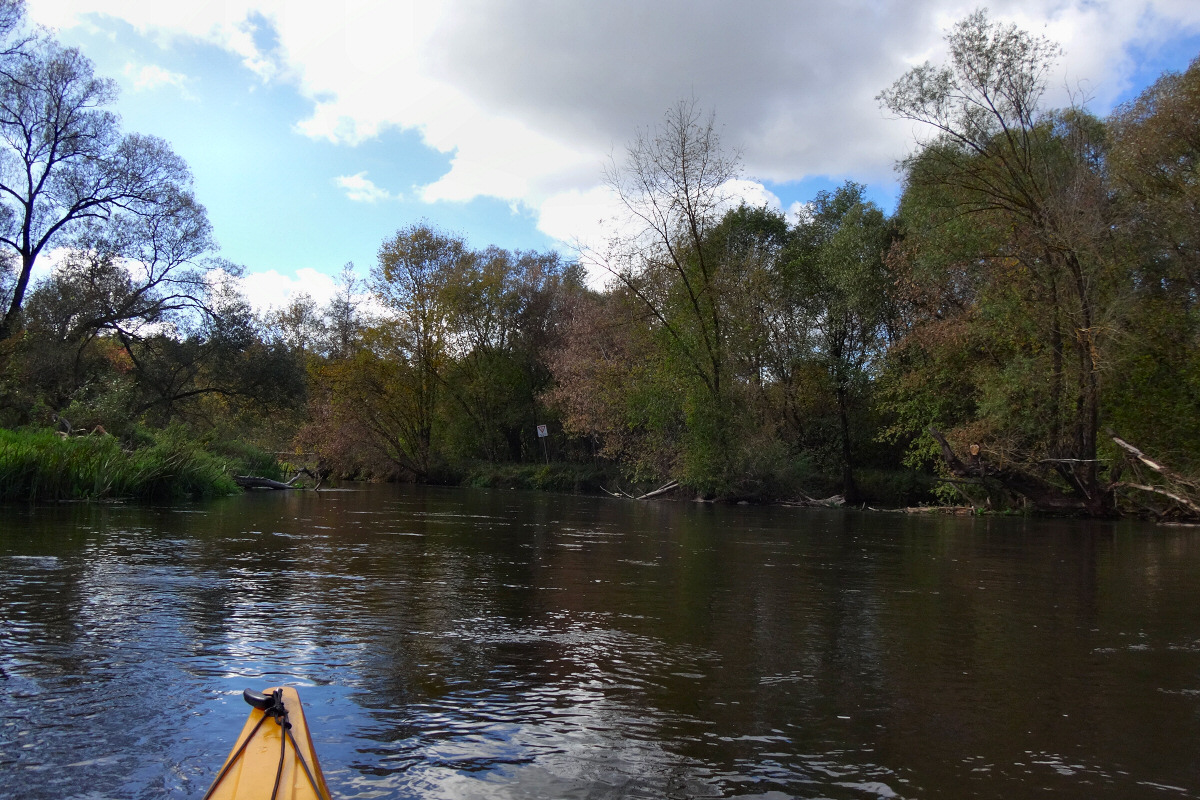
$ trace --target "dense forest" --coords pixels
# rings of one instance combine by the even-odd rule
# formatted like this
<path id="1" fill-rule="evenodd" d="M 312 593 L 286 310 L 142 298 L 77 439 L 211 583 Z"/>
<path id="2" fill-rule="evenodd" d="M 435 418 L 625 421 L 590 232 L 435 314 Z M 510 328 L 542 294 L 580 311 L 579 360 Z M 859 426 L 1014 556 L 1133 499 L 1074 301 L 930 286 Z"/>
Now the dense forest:
<path id="1" fill-rule="evenodd" d="M 305 295 L 267 314 L 255 313 L 235 282 L 243 268 L 220 260 L 185 164 L 160 139 L 122 132 L 110 106 L 115 90 L 80 53 L 24 26 L 20 2 L 0 0 L 1 243 L 4 247 L 0 362 L 0 471 L 11 469 L 22 435 L 43 437 L 33 459 L 49 459 L 52 428 L 64 439 L 105 439 L 116 452 L 193 450 L 243 472 L 306 466 L 321 476 L 639 492 L 667 485 L 690 499 L 800 501 L 837 495 L 850 504 L 903 505 L 937 502 L 1108 515 L 1122 511 L 1196 514 L 1200 467 L 1200 180 L 1200 58 L 1184 74 L 1166 73 L 1137 98 L 1101 119 L 1081 107 L 1045 108 L 1042 95 L 1059 50 L 1051 43 L 977 12 L 948 32 L 949 61 L 912 68 L 877 96 L 882 110 L 928 133 L 903 163 L 903 196 L 890 216 L 852 182 L 816 196 L 797 217 L 735 203 L 727 193 L 741 166 L 697 101 L 680 102 L 634 139 L 605 175 L 629 216 L 607 248 L 578 255 L 471 248 L 464 236 L 415 221 L 382 243 L 365 282 L 346 264 L 336 296 L 324 307 Z M 57 249 L 50 277 L 32 282 L 32 266 Z"/>

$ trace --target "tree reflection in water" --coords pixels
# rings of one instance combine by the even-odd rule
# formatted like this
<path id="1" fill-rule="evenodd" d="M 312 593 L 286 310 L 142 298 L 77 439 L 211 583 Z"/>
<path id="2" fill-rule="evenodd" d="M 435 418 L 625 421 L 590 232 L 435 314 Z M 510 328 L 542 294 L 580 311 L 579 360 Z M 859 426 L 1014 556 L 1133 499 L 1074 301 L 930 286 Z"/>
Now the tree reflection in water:
<path id="1" fill-rule="evenodd" d="M 338 797 L 448 798 L 875 797 L 1033 797 L 1049 791 L 1100 798 L 1160 797 L 1163 787 L 1200 792 L 1195 748 L 1200 739 L 1200 533 L 1186 529 L 634 502 L 505 492 L 365 486 L 361 491 L 249 495 L 195 507 L 80 506 L 8 510 L 0 520 L 0 796 L 202 796 L 244 717 L 240 690 L 282 683 L 299 685 L 329 784 Z"/>

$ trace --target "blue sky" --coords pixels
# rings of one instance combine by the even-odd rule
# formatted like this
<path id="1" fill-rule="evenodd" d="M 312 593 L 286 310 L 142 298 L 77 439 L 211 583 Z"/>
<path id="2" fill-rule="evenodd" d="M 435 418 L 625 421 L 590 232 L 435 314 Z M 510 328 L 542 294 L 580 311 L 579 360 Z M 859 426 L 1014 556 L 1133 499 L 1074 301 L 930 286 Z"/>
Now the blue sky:
<path id="1" fill-rule="evenodd" d="M 294 126 L 311 113 L 312 104 L 287 82 L 265 82 L 244 66 L 240 57 L 210 43 L 184 40 L 164 49 L 120 20 L 105 20 L 102 27 L 79 27 L 60 32 L 60 39 L 83 50 L 95 63 L 98 74 L 116 78 L 123 88 L 117 106 L 125 130 L 161 136 L 187 161 L 194 175 L 196 194 L 207 210 L 221 247 L 220 255 L 255 272 L 274 271 L 289 277 L 305 267 L 333 277 L 346 262 L 353 262 L 361 276 L 374 263 L 380 243 L 398 229 L 421 218 L 464 235 L 476 247 L 498 244 L 508 248 L 547 249 L 555 246 L 555 240 L 537 230 L 534 213 L 488 197 L 461 203 L 426 204 L 417 198 L 412 187 L 428 184 L 448 170 L 450 157 L 422 145 L 418 132 L 390 130 L 354 146 L 315 139 L 296 132 Z M 367 203 L 350 199 L 336 179 L 363 174 L 392 197 Z M 139 69 L 151 65 L 187 78 L 181 86 L 167 83 L 138 88 Z"/>
<path id="2" fill-rule="evenodd" d="M 893 165 L 912 145 L 914 131 L 881 113 L 873 96 L 912 65 L 939 56 L 943 31 L 976 6 L 951 0 L 917 0 L 904 4 L 839 4 L 692 2 L 539 3 L 522 0 L 466 0 L 428 5 L 352 0 L 333 5 L 281 0 L 232 0 L 174 5 L 123 0 L 28 0 L 32 19 L 56 27 L 61 41 L 78 47 L 123 88 L 117 107 L 125 129 L 163 137 L 188 162 L 225 257 L 247 267 L 247 290 L 258 305 L 281 302 L 290 290 L 325 297 L 342 265 L 351 260 L 365 276 L 384 238 L 420 219 L 464 235 L 473 246 L 570 250 L 574 239 L 592 240 L 614 211 L 602 188 L 604 163 L 681 97 L 692 96 L 715 113 L 726 145 L 741 150 L 749 198 L 789 208 L 848 178 L 864 183 L 875 200 L 890 211 L 899 187 Z M 1069 88 L 1084 91 L 1099 114 L 1130 97 L 1167 69 L 1183 69 L 1200 51 L 1200 2 L 1011 1 L 992 4 L 992 14 L 1063 43 L 1064 54 L 1046 101 L 1066 103 Z"/>

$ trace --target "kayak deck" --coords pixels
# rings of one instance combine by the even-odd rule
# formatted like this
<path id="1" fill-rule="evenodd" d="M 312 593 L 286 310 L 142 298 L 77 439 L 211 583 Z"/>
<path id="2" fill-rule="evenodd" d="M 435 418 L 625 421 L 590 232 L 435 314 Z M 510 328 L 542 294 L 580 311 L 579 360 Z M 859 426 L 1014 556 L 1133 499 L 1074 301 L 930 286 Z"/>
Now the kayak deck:
<path id="1" fill-rule="evenodd" d="M 205 796 L 205 800 L 332 800 L 323 778 L 298 695 L 293 687 L 267 689 L 263 696 L 246 690 L 245 697 L 253 707 L 238 739 L 220 772 Z"/>

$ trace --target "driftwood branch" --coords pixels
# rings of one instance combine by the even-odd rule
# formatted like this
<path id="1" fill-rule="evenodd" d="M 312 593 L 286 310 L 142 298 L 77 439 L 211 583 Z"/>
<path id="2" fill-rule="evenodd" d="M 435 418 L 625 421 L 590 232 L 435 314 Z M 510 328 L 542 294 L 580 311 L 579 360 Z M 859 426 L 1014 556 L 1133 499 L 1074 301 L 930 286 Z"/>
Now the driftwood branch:
<path id="1" fill-rule="evenodd" d="M 1182 485 L 1194 490 L 1200 489 L 1200 484 L 1193 480 L 1183 477 L 1160 462 L 1151 459 L 1139 449 L 1116 435 L 1110 433 L 1112 441 L 1132 456 L 1138 461 L 1161 475 L 1169 481 Z"/>
<path id="2" fill-rule="evenodd" d="M 235 483 L 242 488 L 255 489 L 264 489 L 283 490 L 301 488 L 294 485 L 292 481 L 286 482 L 281 482 L 273 479 L 257 476 L 234 476 L 233 478 Z"/>
<path id="3" fill-rule="evenodd" d="M 1200 515 L 1200 506 L 1185 497 L 1162 488 L 1143 484 L 1138 484 L 1130 482 L 1118 482 L 1115 486 L 1135 489 L 1164 496 L 1178 503 L 1191 511 L 1193 514 Z"/>
<path id="4" fill-rule="evenodd" d="M 1155 509 L 1143 506 L 1142 510 L 1151 514 L 1160 520 L 1168 516 L 1182 516 L 1192 519 L 1200 518 L 1200 482 L 1193 478 L 1186 477 L 1174 471 L 1158 460 L 1150 457 L 1138 448 L 1109 430 L 1110 439 L 1125 453 L 1125 457 L 1115 471 L 1113 486 L 1131 489 L 1161 496 L 1173 501 L 1176 505 L 1165 510 Z M 1147 481 L 1138 467 L 1145 467 L 1156 473 L 1160 480 Z M 1134 480 L 1118 481 L 1122 466 L 1128 466 Z M 1159 482 L 1166 485 L 1153 485 Z"/>
<path id="5" fill-rule="evenodd" d="M 666 494 L 678 488 L 679 486 L 678 481 L 671 481 L 657 489 L 643 494 L 636 498 L 638 500 L 642 500 L 649 499 Z"/>
<path id="6" fill-rule="evenodd" d="M 845 499 L 843 495 L 836 494 L 826 498 L 820 499 L 813 498 L 801 492 L 799 500 L 791 501 L 783 504 L 787 506 L 798 507 L 808 507 L 839 508 L 845 506 Z"/>

